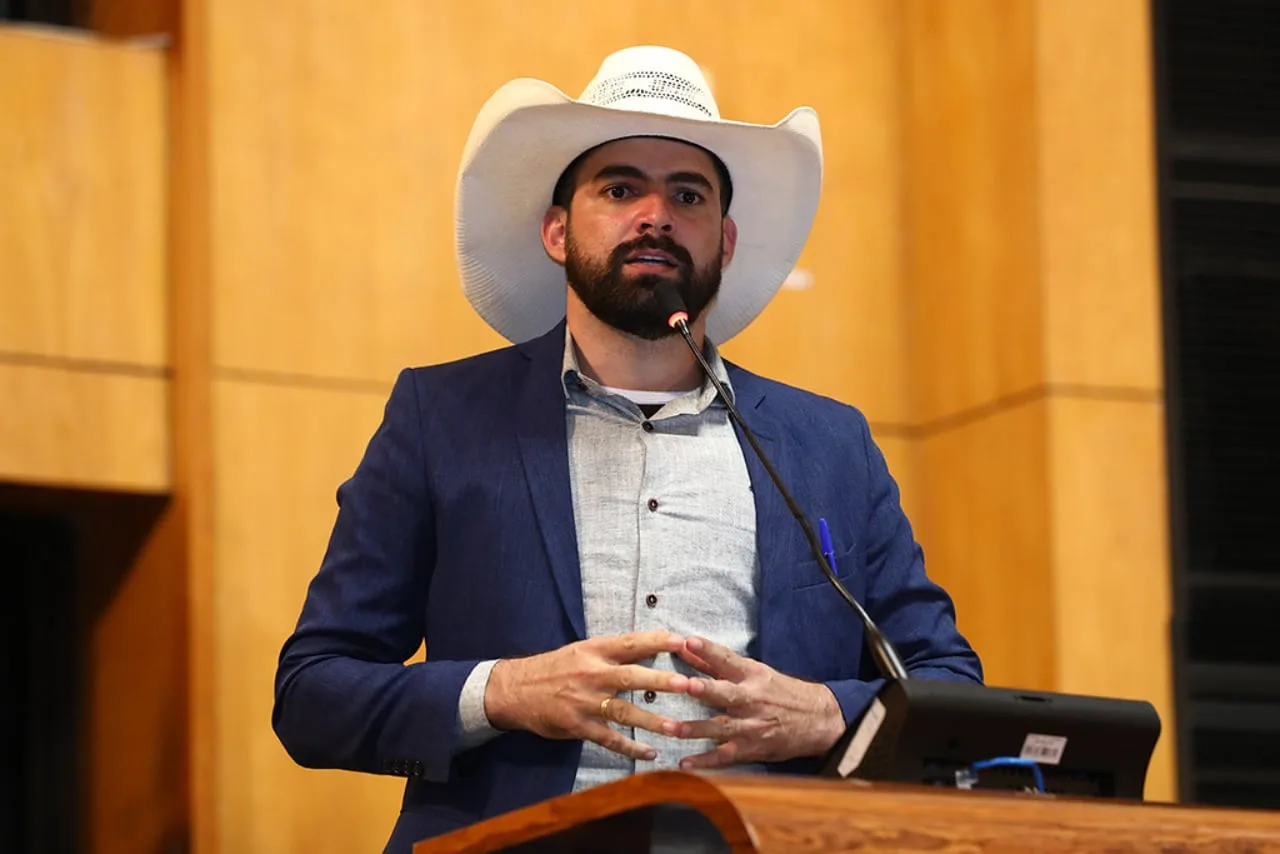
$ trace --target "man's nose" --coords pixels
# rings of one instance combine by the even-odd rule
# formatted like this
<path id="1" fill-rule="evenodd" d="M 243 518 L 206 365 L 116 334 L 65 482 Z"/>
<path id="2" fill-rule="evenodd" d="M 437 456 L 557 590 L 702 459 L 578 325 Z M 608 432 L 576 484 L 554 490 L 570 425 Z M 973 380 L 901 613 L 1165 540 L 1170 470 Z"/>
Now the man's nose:
<path id="1" fill-rule="evenodd" d="M 640 233 L 656 232 L 669 233 L 673 230 L 674 222 L 668 199 L 661 193 L 650 193 L 641 200 L 638 224 Z"/>

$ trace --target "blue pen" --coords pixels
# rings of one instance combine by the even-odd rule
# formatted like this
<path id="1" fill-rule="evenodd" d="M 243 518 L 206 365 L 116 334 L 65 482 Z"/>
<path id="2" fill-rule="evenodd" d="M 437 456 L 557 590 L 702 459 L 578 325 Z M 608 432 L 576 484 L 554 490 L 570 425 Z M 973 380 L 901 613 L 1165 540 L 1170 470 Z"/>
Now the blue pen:
<path id="1" fill-rule="evenodd" d="M 824 518 L 819 518 L 819 530 L 820 542 L 823 554 L 826 558 L 830 568 L 833 574 L 837 573 L 833 544 L 827 523 Z"/>

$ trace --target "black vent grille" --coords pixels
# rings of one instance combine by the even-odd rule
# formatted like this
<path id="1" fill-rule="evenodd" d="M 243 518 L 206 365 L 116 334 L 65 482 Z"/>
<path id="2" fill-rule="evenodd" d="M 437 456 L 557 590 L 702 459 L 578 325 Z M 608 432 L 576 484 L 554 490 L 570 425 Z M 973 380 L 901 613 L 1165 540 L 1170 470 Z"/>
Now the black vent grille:
<path id="1" fill-rule="evenodd" d="M 1250 136 L 1261 134 L 1280 135 L 1280 63 L 1276 62 L 1275 34 L 1280 23 L 1280 5 L 1273 0 L 1166 0 L 1167 101 L 1171 128 L 1175 133 L 1240 134 Z"/>
<path id="2" fill-rule="evenodd" d="M 1190 274 L 1176 278 L 1179 361 L 1182 367 L 1178 391 L 1183 441 L 1181 465 L 1184 479 L 1188 568 L 1198 576 L 1262 575 L 1280 579 L 1280 553 L 1273 538 L 1280 524 L 1280 503 L 1276 490 L 1280 482 L 1280 281 L 1261 277 Z M 1205 227 L 1198 237 L 1222 230 L 1224 251 L 1241 260 L 1249 255 L 1230 246 L 1241 241 L 1241 231 L 1231 235 L 1226 215 Z M 1212 245 L 1199 245 L 1181 265 L 1191 269 L 1211 263 Z M 1254 588 L 1246 585 L 1229 593 L 1240 596 L 1241 613 L 1268 620 L 1247 602 Z M 1212 612 L 1222 618 L 1223 632 L 1233 631 L 1231 608 Z M 1272 643 L 1280 664 L 1280 643 Z M 1279 600 L 1273 613 L 1280 618 Z"/>
<path id="3" fill-rule="evenodd" d="M 1207 199 L 1195 197 L 1206 194 L 1203 187 L 1185 188 L 1175 181 L 1172 225 L 1175 242 L 1175 259 L 1180 275 L 1192 276 L 1203 272 L 1254 273 L 1257 280 L 1247 286 L 1255 289 L 1254 301 L 1267 301 L 1266 290 L 1274 288 L 1280 269 L 1280 207 L 1274 202 L 1258 201 L 1244 202 L 1226 198 Z M 1225 197 L 1233 187 L 1224 187 L 1222 193 Z M 1240 284 L 1240 295 L 1244 295 L 1245 283 Z"/>
<path id="4" fill-rule="evenodd" d="M 1154 0 L 1163 240 L 1166 353 L 1175 586 L 1175 680 L 1177 687 L 1181 797 L 1188 802 L 1280 809 L 1280 343 L 1280 3 L 1273 0 Z"/>

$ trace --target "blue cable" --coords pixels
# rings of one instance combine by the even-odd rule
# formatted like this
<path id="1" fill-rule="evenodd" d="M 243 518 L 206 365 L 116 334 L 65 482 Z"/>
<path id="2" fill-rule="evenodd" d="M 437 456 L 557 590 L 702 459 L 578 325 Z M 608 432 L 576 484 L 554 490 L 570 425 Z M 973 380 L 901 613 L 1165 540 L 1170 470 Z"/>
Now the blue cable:
<path id="1" fill-rule="evenodd" d="M 1038 792 L 1042 794 L 1046 792 L 1043 775 L 1038 763 L 1033 760 L 1014 757 L 996 757 L 991 759 L 975 762 L 970 767 L 974 772 L 993 767 L 1020 767 L 1029 768 L 1033 774 Z"/>

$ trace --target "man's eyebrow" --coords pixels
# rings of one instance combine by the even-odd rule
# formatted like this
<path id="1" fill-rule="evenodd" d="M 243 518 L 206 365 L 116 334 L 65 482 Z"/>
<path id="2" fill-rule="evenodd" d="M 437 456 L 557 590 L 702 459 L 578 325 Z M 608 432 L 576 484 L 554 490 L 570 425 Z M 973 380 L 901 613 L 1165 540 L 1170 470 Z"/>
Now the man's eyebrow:
<path id="1" fill-rule="evenodd" d="M 627 178 L 639 180 L 648 180 L 648 176 L 641 170 L 634 166 L 615 164 L 603 166 L 594 176 L 593 181 L 616 178 Z"/>
<path id="2" fill-rule="evenodd" d="M 621 164 L 612 164 L 602 167 L 595 175 L 593 181 L 623 178 L 644 181 L 649 181 L 649 176 L 638 167 Z M 706 176 L 698 172 L 689 171 L 674 172 L 666 177 L 666 184 L 689 184 L 702 187 L 709 191 L 714 191 L 714 186 Z"/>
<path id="3" fill-rule="evenodd" d="M 699 186 L 705 189 L 709 192 L 714 192 L 714 187 L 710 180 L 703 173 L 688 171 L 671 173 L 667 178 L 667 184 L 689 184 Z"/>

